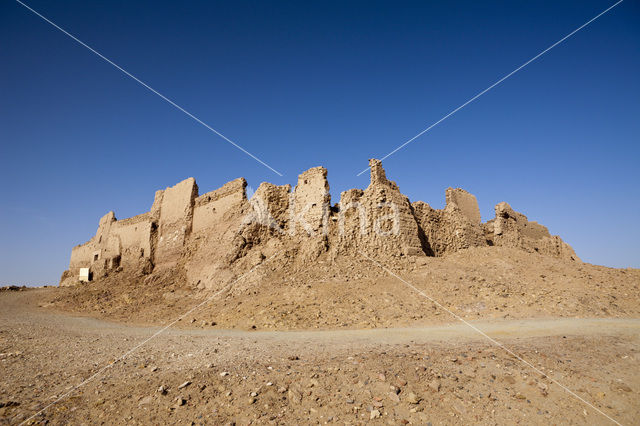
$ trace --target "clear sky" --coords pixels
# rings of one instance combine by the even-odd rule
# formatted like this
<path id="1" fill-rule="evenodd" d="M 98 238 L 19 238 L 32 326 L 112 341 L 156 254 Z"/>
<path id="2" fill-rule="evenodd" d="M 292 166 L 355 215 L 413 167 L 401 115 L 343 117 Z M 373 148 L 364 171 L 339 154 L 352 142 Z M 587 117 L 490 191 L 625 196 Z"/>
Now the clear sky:
<path id="1" fill-rule="evenodd" d="M 204 193 L 242 175 L 254 189 L 263 181 L 295 184 L 298 173 L 317 165 L 328 167 L 333 203 L 343 190 L 368 185 L 368 174 L 356 177 L 371 157 L 379 158 L 614 3 L 606 0 L 515 2 L 511 1 L 405 2 L 348 1 L 294 2 L 162 2 L 116 1 L 104 2 L 27 0 L 27 4 L 282 172 L 282 178 L 235 148 L 15 2 L 0 1 L 0 284 L 56 284 L 68 264 L 71 247 L 94 236 L 100 216 L 113 209 L 119 219 L 148 211 L 155 192 L 193 175 Z M 493 205 L 503 201 L 562 236 L 584 261 L 616 267 L 640 267 L 640 193 L 640 4 L 626 1 L 384 162 L 387 173 L 413 201 L 423 200 L 440 209 L 444 204 L 444 190 L 449 186 L 465 188 L 478 197 L 484 222 L 494 216 Z"/>

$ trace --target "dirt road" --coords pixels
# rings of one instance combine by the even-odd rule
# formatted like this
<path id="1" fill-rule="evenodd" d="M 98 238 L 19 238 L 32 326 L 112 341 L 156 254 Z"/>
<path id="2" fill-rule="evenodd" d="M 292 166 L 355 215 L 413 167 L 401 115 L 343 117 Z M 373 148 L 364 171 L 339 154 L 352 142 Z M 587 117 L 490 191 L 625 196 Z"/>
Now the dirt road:
<path id="1" fill-rule="evenodd" d="M 548 380 L 555 379 L 623 425 L 640 423 L 640 319 L 549 318 L 530 320 L 497 320 L 472 324 L 504 344 L 545 373 L 546 377 L 537 373 L 463 323 L 412 328 L 302 331 L 242 331 L 207 329 L 169 328 L 31 421 L 87 423 L 232 423 L 267 423 L 280 424 L 333 422 L 343 424 L 357 424 L 371 421 L 388 424 L 525 423 L 614 424 L 607 418 Z M 38 306 L 53 289 L 0 293 L 0 422 L 17 425 L 74 388 L 78 384 L 153 335 L 162 327 L 131 326 L 90 318 L 54 313 Z"/>

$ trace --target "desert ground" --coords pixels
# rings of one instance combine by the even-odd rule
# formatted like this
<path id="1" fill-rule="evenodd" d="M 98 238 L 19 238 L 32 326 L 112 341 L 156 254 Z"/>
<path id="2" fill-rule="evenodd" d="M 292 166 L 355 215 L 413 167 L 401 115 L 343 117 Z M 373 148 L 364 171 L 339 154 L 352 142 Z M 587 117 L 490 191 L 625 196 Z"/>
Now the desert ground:
<path id="1" fill-rule="evenodd" d="M 4 424 L 319 424 L 567 424 L 639 424 L 640 420 L 640 306 L 638 299 L 639 270 L 606 268 L 495 247 L 462 251 L 442 258 L 428 258 L 397 273 L 439 301 L 441 308 L 384 271 L 335 265 L 316 276 L 313 268 L 296 271 L 270 271 L 268 283 L 259 271 L 209 299 L 212 290 L 194 291 L 175 284 L 116 279 L 65 288 L 46 288 L 0 292 L 0 421 Z M 512 354 L 451 315 L 455 314 L 509 349 Z M 181 316 L 196 304 L 201 307 Z"/>

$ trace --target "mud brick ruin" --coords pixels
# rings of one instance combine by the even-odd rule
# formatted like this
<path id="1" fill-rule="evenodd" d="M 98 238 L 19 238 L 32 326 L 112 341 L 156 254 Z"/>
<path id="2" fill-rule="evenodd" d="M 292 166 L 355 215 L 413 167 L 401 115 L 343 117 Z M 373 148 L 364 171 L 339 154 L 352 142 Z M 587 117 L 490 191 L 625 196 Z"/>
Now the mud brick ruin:
<path id="1" fill-rule="evenodd" d="M 150 211 L 131 218 L 118 220 L 112 211 L 100 219 L 96 235 L 87 242 L 72 248 L 69 269 L 63 273 L 60 285 L 73 285 L 80 282 L 80 269 L 89 268 L 89 279 L 98 279 L 114 271 L 146 275 L 179 268 L 185 272 L 188 284 L 205 287 L 208 280 L 233 275 L 233 270 L 246 269 L 260 263 L 266 256 L 281 252 L 292 261 L 301 263 L 314 262 L 320 257 L 358 256 L 362 253 L 380 258 L 404 258 L 426 256 L 442 256 L 465 248 L 487 246 L 505 246 L 579 262 L 572 248 L 557 236 L 552 236 L 545 227 L 516 212 L 504 201 L 495 207 L 496 217 L 482 224 L 476 197 L 460 188 L 446 190 L 446 207 L 439 211 L 420 201 L 412 203 L 400 191 L 395 182 L 388 180 L 379 160 L 370 160 L 371 181 L 366 190 L 354 189 L 342 192 L 339 203 L 332 206 L 326 169 L 322 167 L 313 168 L 301 174 L 295 187 L 262 183 L 249 200 L 246 194 L 246 181 L 242 178 L 231 181 L 217 190 L 200 195 L 194 178 L 189 178 L 172 187 L 156 192 Z"/>

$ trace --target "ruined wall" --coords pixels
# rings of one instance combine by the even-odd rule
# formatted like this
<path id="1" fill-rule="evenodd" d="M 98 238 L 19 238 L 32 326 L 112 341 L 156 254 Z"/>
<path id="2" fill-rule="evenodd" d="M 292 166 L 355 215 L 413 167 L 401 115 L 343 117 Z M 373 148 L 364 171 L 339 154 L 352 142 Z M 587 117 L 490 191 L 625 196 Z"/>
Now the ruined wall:
<path id="1" fill-rule="evenodd" d="M 262 182 L 249 201 L 253 209 L 246 218 L 245 222 L 246 226 L 258 224 L 269 229 L 282 233 L 286 230 L 290 217 L 289 211 L 291 198 L 291 185 L 285 185 L 279 186 L 266 182 Z"/>
<path id="2" fill-rule="evenodd" d="M 103 276 L 111 271 L 126 267 L 132 270 L 144 271 L 149 269 L 152 256 L 153 224 L 152 219 L 149 213 L 142 214 L 134 217 L 118 221 L 112 211 L 103 216 L 100 220 L 96 235 L 84 244 L 76 246 L 72 250 L 69 269 L 63 276 L 62 285 L 70 285 L 77 282 L 80 268 L 89 268 L 92 279 Z"/>
<path id="3" fill-rule="evenodd" d="M 546 227 L 535 222 L 530 222 L 524 214 L 514 211 L 509 204 L 505 202 L 501 202 L 495 206 L 495 218 L 483 225 L 485 236 L 491 245 L 519 248 L 531 252 L 535 252 L 572 261 L 578 261 L 580 260 L 572 248 L 557 236 L 552 236 Z"/>
<path id="4" fill-rule="evenodd" d="M 109 238 L 110 243 L 115 256 L 119 255 L 121 257 L 120 262 L 121 266 L 135 267 L 145 260 L 150 260 L 152 256 L 152 233 L 154 229 L 154 225 L 149 214 L 145 213 L 134 217 L 117 221 L 112 225 Z"/>
<path id="5" fill-rule="evenodd" d="M 298 182 L 292 195 L 290 203 L 293 205 L 291 212 L 294 216 L 291 221 L 291 233 L 304 233 L 311 235 L 326 232 L 322 229 L 328 227 L 328 220 L 330 204 L 331 200 L 329 190 L 329 185 L 327 179 L 327 170 L 323 167 L 317 167 L 308 170 L 299 175 Z"/>
<path id="6" fill-rule="evenodd" d="M 472 224 L 481 224 L 481 215 L 476 197 L 468 192 L 460 188 L 448 188 L 445 193 L 446 205 L 449 209 L 458 209 Z"/>
<path id="7" fill-rule="evenodd" d="M 425 202 L 414 202 L 413 206 L 417 220 L 421 230 L 426 253 L 430 255 L 440 256 L 466 248 L 483 246 L 487 245 L 481 224 L 479 208 L 475 196 L 459 188 L 454 189 L 448 188 L 445 193 L 446 205 L 444 209 L 440 210 L 434 209 Z"/>
<path id="8" fill-rule="evenodd" d="M 188 238 L 185 250 L 187 254 L 185 266 L 187 283 L 191 286 L 201 288 L 210 288 L 217 283 L 231 280 L 232 272 L 229 268 L 231 253 L 236 251 L 239 244 L 236 240 L 242 219 L 249 210 L 249 205 L 246 195 L 246 182 L 244 178 L 240 178 L 226 184 L 220 188 L 197 197 L 194 202 L 192 231 Z"/>
<path id="9" fill-rule="evenodd" d="M 192 230 L 192 223 L 194 202 L 198 194 L 198 188 L 194 178 L 189 178 L 171 187 L 165 189 L 160 197 L 159 203 L 158 236 L 157 244 L 155 248 L 154 261 L 156 267 L 170 267 L 175 265 L 182 254 L 186 238 Z"/>
<path id="10" fill-rule="evenodd" d="M 230 182 L 220 188 L 197 197 L 194 202 L 192 230 L 193 234 L 206 233 L 208 229 L 214 228 L 219 223 L 223 220 L 224 215 L 231 210 L 238 207 L 238 205 L 246 201 L 245 189 L 247 184 L 245 178 L 239 178 Z"/>
<path id="11" fill-rule="evenodd" d="M 379 160 L 372 159 L 369 163 L 370 167 L 370 184 L 364 191 L 356 190 L 342 192 L 339 207 L 337 226 L 337 253 L 343 253 L 357 251 L 362 251 L 370 255 L 384 255 L 396 257 L 403 256 L 421 256 L 425 255 L 419 235 L 418 225 L 408 198 L 401 193 L 395 182 L 388 180 Z M 362 224 L 363 219 L 366 224 L 363 228 Z"/>

